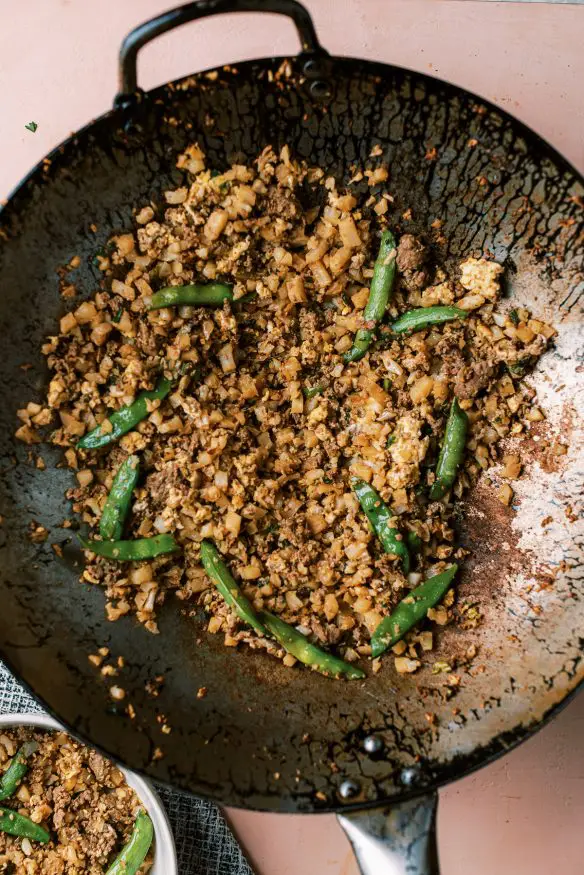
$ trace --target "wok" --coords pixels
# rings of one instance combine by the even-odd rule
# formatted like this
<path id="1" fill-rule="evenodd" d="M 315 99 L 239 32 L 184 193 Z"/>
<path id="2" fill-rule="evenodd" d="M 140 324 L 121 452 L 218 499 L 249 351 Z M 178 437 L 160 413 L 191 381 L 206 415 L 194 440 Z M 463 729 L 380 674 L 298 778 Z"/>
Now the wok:
<path id="1" fill-rule="evenodd" d="M 355 59 L 330 57 L 320 45 L 307 11 L 292 0 L 201 0 L 165 14 L 133 31 L 121 47 L 121 88 L 114 109 L 68 139 L 35 168 L 9 199 L 0 217 L 0 311 L 3 351 L 0 412 L 2 593 L 0 632 L 2 657 L 46 707 L 77 734 L 127 765 L 157 780 L 225 804 L 280 811 L 337 811 L 366 872 L 436 873 L 434 821 L 438 787 L 489 761 L 532 734 L 576 689 L 583 676 L 584 604 L 582 504 L 584 368 L 582 354 L 583 180 L 550 146 L 507 114 L 467 92 L 418 73 Z M 180 182 L 175 155 L 194 140 L 202 145 L 213 167 L 253 159 L 266 144 L 289 145 L 293 152 L 346 182 L 379 143 L 389 167 L 396 226 L 428 238 L 441 221 L 440 257 L 446 260 L 483 252 L 506 264 L 507 295 L 529 306 L 559 329 L 554 348 L 543 357 L 532 378 L 548 419 L 514 441 L 526 466 L 511 509 L 500 504 L 487 474 L 461 508 L 458 537 L 470 551 L 458 588 L 458 603 L 477 605 L 483 621 L 471 631 L 449 626 L 441 633 L 436 658 L 452 662 L 461 684 L 455 697 L 446 699 L 443 675 L 397 676 L 390 658 L 363 683 L 339 683 L 307 671 L 290 670 L 259 652 L 230 650 L 204 632 L 203 616 L 189 616 L 184 604 L 169 599 L 161 612 L 159 636 L 152 635 L 130 618 L 107 623 L 102 592 L 78 581 L 81 557 L 61 523 L 70 513 L 64 494 L 72 480 L 54 447 L 39 447 L 48 469 L 38 471 L 29 449 L 14 441 L 17 408 L 40 395 L 48 377 L 38 349 L 65 310 L 56 269 L 77 254 L 81 263 L 67 277 L 88 295 L 102 282 L 93 257 L 113 233 L 130 228 L 133 209 Z M 297 57 L 256 60 L 190 76 L 145 94 L 136 87 L 136 58 L 142 44 L 180 23 L 216 13 L 243 10 L 280 12 L 294 19 L 303 49 Z M 127 691 L 126 701 L 112 705 L 108 685 L 86 658 L 101 645 L 126 659 L 117 683 Z M 45 544 L 34 544 L 26 535 L 33 519 L 51 532 Z M 145 685 L 162 675 L 158 696 L 150 695 Z M 465 655 L 471 644 L 479 651 L 469 665 Z"/>

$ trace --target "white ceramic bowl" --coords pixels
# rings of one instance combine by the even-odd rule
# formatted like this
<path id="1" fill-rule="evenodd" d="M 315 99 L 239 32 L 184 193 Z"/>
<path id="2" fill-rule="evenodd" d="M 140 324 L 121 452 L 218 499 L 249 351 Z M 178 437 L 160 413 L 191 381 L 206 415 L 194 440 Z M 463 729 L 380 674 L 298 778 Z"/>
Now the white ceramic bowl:
<path id="1" fill-rule="evenodd" d="M 156 793 L 149 783 L 134 773 L 120 767 L 129 786 L 134 790 L 150 816 L 154 826 L 155 838 L 155 859 L 149 875 L 178 875 L 177 860 L 173 836 L 166 813 Z M 68 731 L 51 717 L 45 714 L 32 712 L 0 715 L 0 727 L 16 728 L 20 726 L 29 726 L 41 729 Z"/>

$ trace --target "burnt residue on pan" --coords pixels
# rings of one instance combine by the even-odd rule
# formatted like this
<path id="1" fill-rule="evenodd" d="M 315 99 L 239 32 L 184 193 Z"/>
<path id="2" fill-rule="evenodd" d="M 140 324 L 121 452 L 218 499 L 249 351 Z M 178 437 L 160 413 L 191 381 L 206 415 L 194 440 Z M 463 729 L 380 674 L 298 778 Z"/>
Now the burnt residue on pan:
<path id="1" fill-rule="evenodd" d="M 56 150 L 19 189 L 0 217 L 0 314 L 3 348 L 1 425 L 2 603 L 0 635 L 4 657 L 45 703 L 81 735 L 153 777 L 230 804 L 293 810 L 321 810 L 399 795 L 455 777 L 520 740 L 576 688 L 583 675 L 584 600 L 582 515 L 584 374 L 582 365 L 583 187 L 572 170 L 548 147 L 509 117 L 469 95 L 422 76 L 366 62 L 331 59 L 328 100 L 315 99 L 292 61 L 257 61 L 204 74 L 159 89 L 127 109 L 106 116 Z M 395 674 L 391 658 L 363 683 L 342 684 L 305 671 L 290 671 L 257 653 L 230 651 L 204 633 L 202 623 L 173 602 L 164 607 L 158 636 L 152 636 L 128 617 L 112 625 L 104 619 L 102 592 L 79 582 L 78 554 L 61 522 L 69 515 L 64 496 L 70 477 L 53 449 L 40 448 L 48 470 L 40 472 L 13 439 L 16 409 L 46 382 L 39 347 L 62 313 L 56 268 L 78 254 L 81 264 L 69 273 L 70 281 L 90 293 L 102 279 L 93 258 L 112 233 L 129 228 L 133 208 L 178 183 L 175 154 L 198 139 L 212 164 L 221 168 L 241 155 L 250 160 L 267 144 L 288 145 L 295 153 L 347 181 L 379 143 L 389 169 L 395 221 L 400 230 L 421 234 L 444 260 L 487 253 L 506 263 L 510 300 L 527 302 L 560 330 L 554 349 L 543 357 L 532 379 L 549 422 L 513 444 L 524 460 L 525 475 L 515 485 L 514 507 L 506 508 L 495 499 L 496 483 L 485 477 L 460 513 L 460 539 L 471 552 L 461 577 L 457 606 L 462 623 L 445 628 L 435 660 L 451 665 L 452 671 L 405 676 Z M 128 699 L 116 704 L 86 657 L 103 645 L 126 658 L 121 680 Z M 34 544 L 25 536 L 32 518 L 50 530 L 46 543 Z M 560 439 L 569 451 L 556 457 L 551 448 Z M 152 679 L 163 676 L 153 696 Z M 60 559 L 52 545 L 65 549 Z"/>

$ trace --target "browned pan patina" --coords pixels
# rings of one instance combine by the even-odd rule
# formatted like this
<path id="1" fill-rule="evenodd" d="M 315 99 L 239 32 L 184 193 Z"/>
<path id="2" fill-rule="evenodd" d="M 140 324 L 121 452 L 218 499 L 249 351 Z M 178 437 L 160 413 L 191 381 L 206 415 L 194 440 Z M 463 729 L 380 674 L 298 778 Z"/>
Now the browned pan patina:
<path id="1" fill-rule="evenodd" d="M 1 429 L 2 599 L 0 634 L 4 658 L 44 703 L 77 733 L 147 775 L 225 803 L 266 809 L 314 811 L 377 803 L 431 788 L 463 774 L 525 738 L 575 690 L 584 676 L 583 453 L 584 368 L 583 335 L 584 187 L 576 172 L 539 138 L 504 113 L 469 94 L 428 77 L 369 62 L 327 57 L 296 4 L 280 1 L 262 5 L 294 15 L 306 50 L 297 58 L 260 60 L 193 76 L 145 95 L 125 95 L 119 107 L 67 141 L 29 175 L 7 204 L 0 220 L 0 313 L 3 342 Z M 178 182 L 173 156 L 196 139 L 213 165 L 222 168 L 240 156 L 249 161 L 267 144 L 288 145 L 301 157 L 345 181 L 379 143 L 390 170 L 397 230 L 422 234 L 445 260 L 486 253 L 505 264 L 509 299 L 527 305 L 559 330 L 553 350 L 544 355 L 531 379 L 548 418 L 514 443 L 526 466 L 510 509 L 497 502 L 497 469 L 487 472 L 460 512 L 460 540 L 470 551 L 458 591 L 458 611 L 472 603 L 468 626 L 481 614 L 477 628 L 447 627 L 435 657 L 452 663 L 452 673 L 397 676 L 391 659 L 362 683 L 341 684 L 306 671 L 291 671 L 259 653 L 227 650 L 203 632 L 203 619 L 188 617 L 177 602 L 166 602 L 157 637 L 125 618 L 111 625 L 103 617 L 103 594 L 79 582 L 78 554 L 60 523 L 69 514 L 64 495 L 70 479 L 53 450 L 42 450 L 49 469 L 40 473 L 13 439 L 17 409 L 47 382 L 38 348 L 63 311 L 55 269 L 77 254 L 82 262 L 69 278 L 89 294 L 101 280 L 93 256 L 112 234 L 130 228 L 132 208 Z M 133 719 L 109 700 L 107 688 L 88 663 L 87 654 L 103 644 L 127 659 L 120 682 L 136 712 Z M 46 544 L 31 544 L 25 533 L 32 518 L 51 530 Z M 214 0 L 197 5 L 198 14 L 259 5 Z M 159 674 L 166 678 L 158 697 L 149 696 L 144 686 Z M 209 690 L 204 700 L 194 694 L 201 685 Z M 55 543 L 65 548 L 62 560 L 52 550 Z M 434 220 L 442 221 L 438 240 Z M 411 207 L 412 220 L 400 218 Z"/>

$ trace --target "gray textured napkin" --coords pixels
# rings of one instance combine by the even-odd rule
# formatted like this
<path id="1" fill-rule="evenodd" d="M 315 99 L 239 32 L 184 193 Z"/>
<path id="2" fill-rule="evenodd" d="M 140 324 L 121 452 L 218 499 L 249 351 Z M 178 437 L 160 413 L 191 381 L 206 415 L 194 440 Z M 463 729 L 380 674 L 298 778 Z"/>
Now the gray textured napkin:
<path id="1" fill-rule="evenodd" d="M 175 837 L 180 875 L 254 875 L 251 870 L 238 844 L 217 807 L 211 803 L 157 786 L 158 792 L 168 813 Z M 36 701 L 21 687 L 0 661 L 0 714 L 42 710 Z"/>

